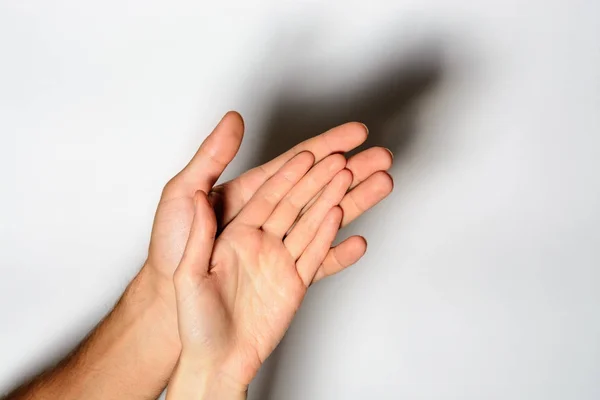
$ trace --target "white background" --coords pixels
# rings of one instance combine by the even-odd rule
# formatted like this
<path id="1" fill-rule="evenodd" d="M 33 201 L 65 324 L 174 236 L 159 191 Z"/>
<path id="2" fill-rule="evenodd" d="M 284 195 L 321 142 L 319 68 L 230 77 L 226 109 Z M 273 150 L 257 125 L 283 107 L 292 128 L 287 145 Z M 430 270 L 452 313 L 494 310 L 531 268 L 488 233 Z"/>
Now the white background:
<path id="1" fill-rule="evenodd" d="M 241 154 L 227 174 L 229 178 L 251 166 L 267 140 L 265 130 L 274 124 L 285 138 L 284 122 L 329 124 L 362 118 L 361 111 L 378 102 L 373 98 L 357 101 L 377 79 L 411 81 L 409 71 L 433 69 L 426 89 L 408 103 L 386 109 L 371 135 L 385 141 L 395 134 L 393 120 L 410 120 L 410 143 L 399 148 L 392 173 L 397 184 L 394 194 L 345 233 L 358 232 L 368 237 L 369 251 L 359 264 L 313 289 L 284 342 L 252 387 L 255 399 L 600 399 L 600 108 L 600 3 L 592 1 L 439 0 L 397 1 L 104 1 L 100 2 L 0 0 L 0 390 L 5 391 L 66 352 L 109 310 L 144 260 L 153 214 L 162 185 L 182 166 L 225 111 L 236 108 L 244 115 L 248 130 Z"/>

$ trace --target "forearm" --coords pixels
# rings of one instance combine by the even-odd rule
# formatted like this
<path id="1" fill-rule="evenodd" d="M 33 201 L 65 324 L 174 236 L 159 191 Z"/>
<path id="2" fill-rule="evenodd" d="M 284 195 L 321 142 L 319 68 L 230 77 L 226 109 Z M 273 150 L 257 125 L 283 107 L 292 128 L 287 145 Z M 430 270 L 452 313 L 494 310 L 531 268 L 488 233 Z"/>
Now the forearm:
<path id="1" fill-rule="evenodd" d="M 8 397 L 9 400 L 43 399 L 54 398 L 64 400 L 87 399 L 155 399 L 164 388 L 177 361 L 180 349 L 175 314 L 170 308 L 175 306 L 166 302 L 158 293 L 156 285 L 147 268 L 143 268 L 126 290 L 123 296 L 113 310 L 82 343 L 74 352 L 54 368 L 44 373 Z"/>
<path id="2" fill-rule="evenodd" d="M 188 362 L 180 360 L 170 381 L 167 393 L 167 400 L 246 400 L 248 387 L 244 385 L 239 384 L 226 375 L 203 367 L 197 367 L 193 365 L 195 360 Z"/>

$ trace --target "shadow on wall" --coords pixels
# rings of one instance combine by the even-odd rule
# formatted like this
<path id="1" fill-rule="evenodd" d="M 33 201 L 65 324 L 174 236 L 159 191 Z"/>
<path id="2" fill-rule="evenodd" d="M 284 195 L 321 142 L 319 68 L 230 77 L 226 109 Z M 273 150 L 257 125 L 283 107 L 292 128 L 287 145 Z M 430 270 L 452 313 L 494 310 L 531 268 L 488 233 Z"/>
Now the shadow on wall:
<path id="1" fill-rule="evenodd" d="M 434 89 L 441 80 L 442 76 L 441 49 L 436 41 L 425 41 L 413 47 L 412 52 L 403 51 L 401 60 L 397 54 L 390 54 L 390 59 L 384 60 L 386 64 L 370 77 L 364 76 L 351 82 L 353 88 L 352 92 L 344 91 L 321 92 L 316 96 L 307 95 L 306 91 L 299 93 L 289 87 L 280 87 L 274 99 L 273 105 L 267 114 L 263 125 L 261 143 L 251 161 L 253 165 L 259 165 L 282 153 L 302 141 L 337 125 L 350 121 L 361 121 L 369 127 L 369 137 L 360 149 L 373 146 L 384 146 L 393 151 L 396 161 L 407 153 L 417 134 L 413 124 L 420 98 Z M 285 346 L 285 341 L 270 357 L 252 386 L 250 392 L 250 399 L 272 400 L 272 390 L 281 358 L 281 348 Z M 74 340 L 64 340 L 52 359 L 41 362 L 29 371 L 35 373 L 41 366 L 52 365 L 66 353 Z M 27 381 L 32 374 L 24 374 Z"/>
<path id="2" fill-rule="evenodd" d="M 442 49 L 436 41 L 425 41 L 416 46 L 410 46 L 413 50 L 409 52 L 402 52 L 402 60 L 395 53 L 387 60 L 379 60 L 386 64 L 373 76 L 358 77 L 363 83 L 347 82 L 356 88 L 352 93 L 342 92 L 320 93 L 313 98 L 306 95 L 306 90 L 299 94 L 285 87 L 281 88 L 275 99 L 271 112 L 267 114 L 264 131 L 264 140 L 252 161 L 252 165 L 259 165 L 271 159 L 304 140 L 335 126 L 350 121 L 359 121 L 365 123 L 369 129 L 368 140 L 358 150 L 374 146 L 383 146 L 389 148 L 394 154 L 395 160 L 401 160 L 403 155 L 407 154 L 418 133 L 414 126 L 420 99 L 434 90 L 442 80 Z M 251 388 L 249 398 L 255 400 L 273 400 L 273 387 L 285 344 L 285 340 L 269 358 Z"/>
<path id="3" fill-rule="evenodd" d="M 417 100 L 430 91 L 441 79 L 441 58 L 439 50 L 432 46 L 420 50 L 394 65 L 388 65 L 373 78 L 368 80 L 353 94 L 330 93 L 313 98 L 304 95 L 296 97 L 292 91 L 282 88 L 269 115 L 267 115 L 262 148 L 258 150 L 252 164 L 260 165 L 274 158 L 302 141 L 343 123 L 351 121 L 365 122 L 369 129 L 369 137 L 361 149 L 373 146 L 383 146 L 392 150 L 395 156 L 401 156 L 410 146 L 416 135 L 412 119 Z"/>

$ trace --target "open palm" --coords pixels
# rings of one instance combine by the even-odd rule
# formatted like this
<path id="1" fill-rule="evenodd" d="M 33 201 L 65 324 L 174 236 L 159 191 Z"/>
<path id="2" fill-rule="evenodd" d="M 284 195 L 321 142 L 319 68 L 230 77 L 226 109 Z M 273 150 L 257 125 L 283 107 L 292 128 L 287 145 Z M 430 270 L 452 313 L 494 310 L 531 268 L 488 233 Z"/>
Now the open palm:
<path id="1" fill-rule="evenodd" d="M 203 143 L 189 164 L 166 185 L 155 216 L 147 264 L 165 283 L 164 289 L 170 291 L 173 273 L 181 259 L 187 242 L 194 215 L 194 195 L 198 190 L 211 194 L 211 204 L 218 209 L 217 223 L 220 228 L 226 226 L 240 211 L 261 186 L 295 155 L 302 151 L 309 151 L 313 153 L 317 162 L 332 154 L 350 151 L 361 144 L 366 138 L 366 128 L 360 123 L 350 123 L 342 125 L 302 143 L 273 160 L 215 188 L 213 186 L 227 165 L 235 156 L 241 143 L 244 128 L 240 115 L 230 111 Z M 340 203 L 343 213 L 342 226 L 346 225 L 388 195 L 392 187 L 392 181 L 385 171 L 391 166 L 392 157 L 386 149 L 375 147 L 359 153 L 349 159 L 347 165 L 353 176 L 349 189 Z M 353 236 L 330 250 L 315 276 L 315 280 L 334 273 L 356 262 L 364 252 L 364 241 L 359 237 Z"/>
<path id="2" fill-rule="evenodd" d="M 186 249 L 182 261 L 175 274 L 175 284 L 178 309 L 179 332 L 183 347 L 181 358 L 190 357 L 212 368 L 216 366 L 225 374 L 241 385 L 248 385 L 264 361 L 282 339 L 319 267 L 327 255 L 342 220 L 342 210 L 338 206 L 352 181 L 352 173 L 345 168 L 345 159 L 339 155 L 330 156 L 313 167 L 314 155 L 303 151 L 284 165 L 276 174 L 260 187 L 246 205 L 212 244 L 217 227 L 213 210 L 204 193 L 200 192 L 195 196 L 195 215 Z M 316 201 L 310 202 L 318 194 Z"/>

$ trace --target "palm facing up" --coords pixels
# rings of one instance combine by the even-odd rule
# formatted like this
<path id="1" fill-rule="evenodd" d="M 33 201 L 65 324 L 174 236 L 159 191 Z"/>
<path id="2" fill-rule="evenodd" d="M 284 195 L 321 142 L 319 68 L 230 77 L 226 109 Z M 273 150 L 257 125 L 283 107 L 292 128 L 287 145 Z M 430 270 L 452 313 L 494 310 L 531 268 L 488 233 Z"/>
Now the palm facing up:
<path id="1" fill-rule="evenodd" d="M 178 308 L 179 331 L 183 346 L 181 361 L 196 365 L 200 369 L 217 369 L 240 385 L 248 385 L 260 366 L 281 340 L 313 279 L 328 252 L 342 220 L 342 211 L 338 206 L 352 181 L 352 174 L 344 168 L 345 160 L 339 155 L 330 156 L 313 167 L 314 156 L 304 151 L 289 161 L 259 189 L 213 244 L 216 225 L 214 213 L 204 194 L 200 192 L 195 196 L 195 214 L 190 235 L 182 261 L 174 275 Z M 314 203 L 308 203 L 325 187 Z"/>
<path id="2" fill-rule="evenodd" d="M 147 263 L 150 268 L 165 284 L 160 286 L 170 291 L 173 273 L 181 259 L 188 237 L 194 214 L 194 194 L 198 191 L 209 193 L 226 166 L 236 155 L 243 136 L 243 123 L 238 113 L 228 113 L 204 142 L 190 163 L 176 176 L 165 187 L 155 218 Z M 367 139 L 365 128 L 361 124 L 349 123 L 335 128 L 300 144 L 275 159 L 240 176 L 214 189 L 215 201 L 224 212 L 218 214 L 218 227 L 226 226 L 239 212 L 262 185 L 299 151 L 309 151 L 315 155 L 316 161 L 320 161 L 333 153 L 350 151 Z M 356 154 L 348 160 L 347 167 L 353 174 L 353 180 L 340 205 L 343 211 L 342 227 L 346 225 L 389 194 L 392 187 L 391 178 L 385 172 L 391 165 L 391 154 L 383 148 L 375 147 Z M 330 251 L 316 274 L 316 280 L 336 272 L 356 262 L 364 252 L 364 243 L 360 237 L 351 237 Z"/>

